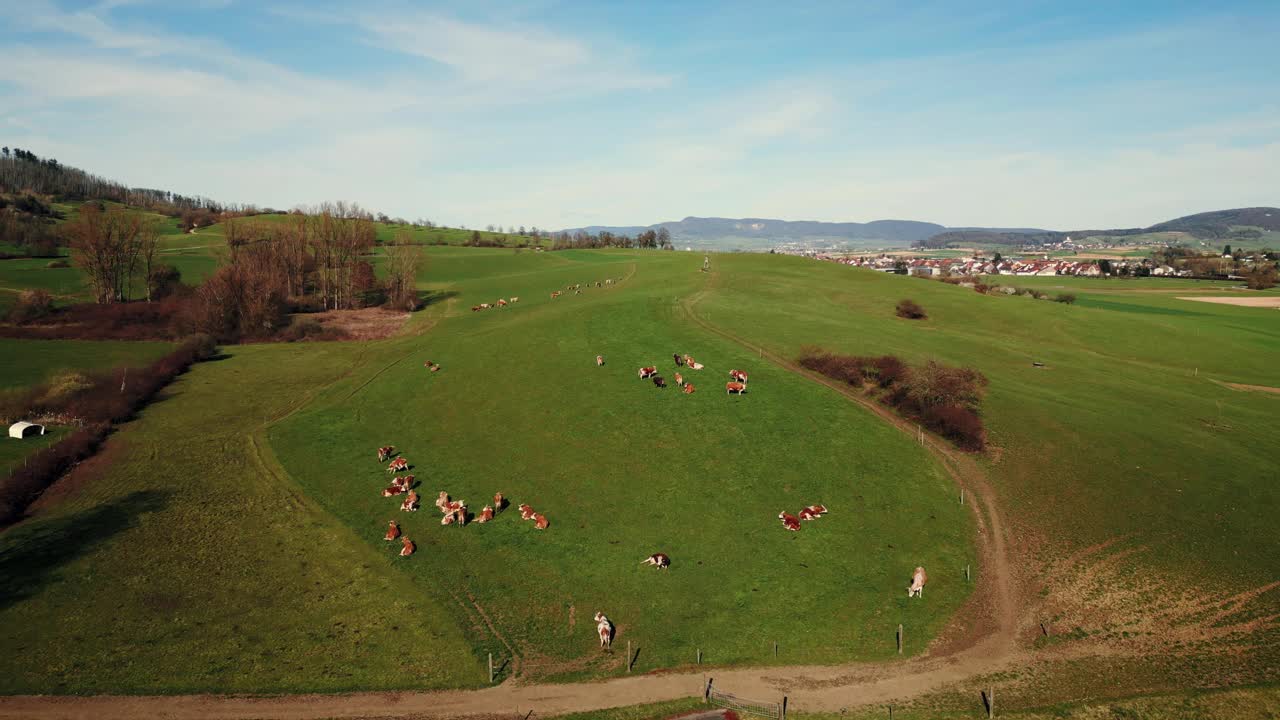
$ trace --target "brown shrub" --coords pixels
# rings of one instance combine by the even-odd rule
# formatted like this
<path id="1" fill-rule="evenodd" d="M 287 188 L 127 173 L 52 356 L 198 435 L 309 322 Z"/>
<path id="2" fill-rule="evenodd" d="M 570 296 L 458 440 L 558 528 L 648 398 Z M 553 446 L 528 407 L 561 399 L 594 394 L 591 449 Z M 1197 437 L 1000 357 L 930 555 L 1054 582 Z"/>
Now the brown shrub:
<path id="1" fill-rule="evenodd" d="M 10 322 L 19 323 L 32 322 L 49 316 L 54 312 L 52 295 L 48 291 L 41 289 L 23 290 L 19 295 L 18 300 L 7 316 Z"/>
<path id="2" fill-rule="evenodd" d="M 908 299 L 903 299 L 896 305 L 896 314 L 900 317 L 908 319 L 926 319 L 927 315 L 924 309 L 918 304 L 912 300 Z"/>
<path id="3" fill-rule="evenodd" d="M 986 433 L 981 419 L 974 410 L 953 405 L 944 405 L 931 408 L 922 414 L 921 419 L 929 429 L 947 438 L 963 449 L 978 451 L 985 449 Z"/>

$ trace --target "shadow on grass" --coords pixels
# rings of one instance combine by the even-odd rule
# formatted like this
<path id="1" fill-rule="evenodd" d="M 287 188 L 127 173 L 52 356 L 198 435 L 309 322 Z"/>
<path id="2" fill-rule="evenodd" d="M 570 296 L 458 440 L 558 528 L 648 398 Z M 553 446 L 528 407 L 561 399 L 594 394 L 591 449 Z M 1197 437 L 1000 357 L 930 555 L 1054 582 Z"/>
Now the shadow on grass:
<path id="1" fill-rule="evenodd" d="M 447 291 L 439 292 L 421 291 L 418 293 L 419 301 L 419 310 L 424 309 L 432 305 L 457 297 L 460 293 L 456 291 Z"/>
<path id="2" fill-rule="evenodd" d="M 38 517 L 12 527 L 0 535 L 0 609 L 6 608 L 36 593 L 42 585 L 51 580 L 58 569 L 115 535 L 136 525 L 137 516 L 161 510 L 168 504 L 171 493 L 167 491 L 149 490 L 135 492 L 115 501 L 81 512 L 45 520 Z"/>

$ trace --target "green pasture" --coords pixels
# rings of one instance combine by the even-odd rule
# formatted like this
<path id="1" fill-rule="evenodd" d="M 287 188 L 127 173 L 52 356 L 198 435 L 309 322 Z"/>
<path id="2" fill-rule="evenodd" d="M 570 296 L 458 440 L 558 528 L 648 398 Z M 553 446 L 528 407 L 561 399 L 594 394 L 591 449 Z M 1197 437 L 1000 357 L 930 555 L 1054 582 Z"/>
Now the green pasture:
<path id="1" fill-rule="evenodd" d="M 906 650 L 918 653 L 968 594 L 961 568 L 972 559 L 967 510 L 956 503 L 953 483 L 909 439 L 826 388 L 761 363 L 749 350 L 707 336 L 690 325 L 676 301 L 701 286 L 700 259 L 676 254 L 597 252 L 543 254 L 447 250 L 430 256 L 433 277 L 459 279 L 440 289 L 455 296 L 430 332 L 381 345 L 384 367 L 376 376 L 352 375 L 270 430 L 271 444 L 287 470 L 312 497 L 374 547 L 394 556 L 381 538 L 388 520 L 398 518 L 421 552 L 402 568 L 424 589 L 456 609 L 459 598 L 481 608 L 497 634 L 476 637 L 477 652 L 518 653 L 526 675 L 556 677 L 617 673 L 622 658 L 596 650 L 591 615 L 602 609 L 618 624 L 620 639 L 643 649 L 639 667 L 649 669 L 691 664 L 699 647 L 711 664 L 821 662 L 894 656 L 893 632 L 899 621 L 917 629 Z M 479 509 L 498 491 L 549 516 L 551 529 L 538 533 L 511 509 L 486 526 L 442 527 L 432 501 L 441 489 Z M 398 512 L 399 501 L 379 496 L 389 477 L 371 453 L 385 443 L 397 446 L 413 464 L 426 507 L 416 514 Z M 919 564 L 939 568 L 936 594 L 928 603 L 908 602 L 903 591 L 910 570 Z M 795 534 L 784 531 L 776 515 L 814 503 L 827 504 L 832 513 Z M 684 396 L 674 386 L 672 352 L 690 353 L 708 368 L 684 373 L 700 390 Z M 727 398 L 723 389 L 730 367 L 754 370 L 749 394 Z M 622 284 L 549 299 L 552 289 L 624 276 Z M 641 365 L 659 365 L 673 387 L 660 390 L 635 375 Z M 509 309 L 472 313 L 471 305 L 514 295 L 522 299 Z M 835 620 L 824 637 L 795 642 L 817 617 Z M 674 558 L 668 573 L 640 565 L 638 561 L 659 550 Z M 480 612 L 468 606 L 459 623 L 475 622 Z M 438 375 L 425 372 L 427 359 L 444 367 Z M 465 582 L 439 582 L 457 571 Z"/>
<path id="2" fill-rule="evenodd" d="M 20 465 L 27 456 L 50 445 L 66 436 L 69 432 L 69 428 L 59 427 L 47 427 L 44 435 L 30 437 L 22 439 L 8 437 L 8 426 L 4 425 L 4 435 L 0 437 L 0 477 L 5 477 L 14 468 Z"/>
<path id="3" fill-rule="evenodd" d="M 58 340 L 24 340 L 0 338 L 0 389 L 19 388 L 45 381 L 64 370 L 92 371 L 122 366 L 135 367 L 145 365 L 165 354 L 172 348 L 172 343 L 156 342 Z"/>
<path id="4" fill-rule="evenodd" d="M 1280 486 L 1275 485 L 1280 396 L 1228 389 L 1212 380 L 1280 387 L 1280 327 L 1276 311 L 1177 300 L 1192 288 L 1223 295 L 1226 284 L 1152 278 L 1130 281 L 1071 278 L 1007 278 L 1010 284 L 1079 295 L 1074 306 L 1023 296 L 986 295 L 948 284 L 796 259 L 728 256 L 718 259 L 715 289 L 697 307 L 706 318 L 781 354 L 794 356 L 806 343 L 858 354 L 894 353 L 917 363 L 929 359 L 978 368 L 991 379 L 983 409 L 993 450 L 984 461 L 1012 518 L 1026 519 L 1063 552 L 1116 538 L 1141 550 L 1134 559 L 1198 581 L 1222 581 L 1238 591 L 1273 580 L 1280 572 L 1280 556 L 1271 551 L 1280 539 L 1274 516 L 1280 508 Z M 897 319 L 893 306 L 901 298 L 913 298 L 928 311 L 927 321 Z"/>

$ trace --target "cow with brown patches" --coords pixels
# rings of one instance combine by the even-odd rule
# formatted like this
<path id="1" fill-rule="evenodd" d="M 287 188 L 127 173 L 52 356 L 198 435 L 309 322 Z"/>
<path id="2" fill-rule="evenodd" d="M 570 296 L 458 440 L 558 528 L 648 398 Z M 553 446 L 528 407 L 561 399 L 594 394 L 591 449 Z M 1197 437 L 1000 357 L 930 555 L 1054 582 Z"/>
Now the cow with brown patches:
<path id="1" fill-rule="evenodd" d="M 391 497 L 400 495 L 405 493 L 408 491 L 405 487 L 398 485 L 392 485 L 382 490 L 382 497 Z"/>
<path id="2" fill-rule="evenodd" d="M 748 375 L 745 371 L 739 370 L 730 370 L 730 375 L 731 379 L 745 384 L 748 382 Z"/>
<path id="3" fill-rule="evenodd" d="M 641 561 L 641 564 L 646 564 L 651 565 L 659 569 L 669 569 L 670 563 L 670 557 L 664 553 L 656 553 L 651 555 L 646 559 Z"/>
<path id="4" fill-rule="evenodd" d="M 420 497 L 416 491 L 410 490 L 406 498 L 402 501 L 401 508 L 402 511 L 411 512 L 418 511 Z"/>
<path id="5" fill-rule="evenodd" d="M 594 619 L 597 623 L 597 632 L 601 649 L 611 647 L 614 631 L 614 627 L 611 621 L 601 612 L 597 612 Z"/>
<path id="6" fill-rule="evenodd" d="M 648 367 L 641 367 L 638 373 L 641 380 L 646 379 L 657 374 L 657 368 L 652 366 Z"/>
<path id="7" fill-rule="evenodd" d="M 778 516 L 787 530 L 794 531 L 800 530 L 800 522 L 799 518 L 784 511 Z"/>
<path id="8" fill-rule="evenodd" d="M 522 520 L 531 520 L 535 518 L 536 514 L 532 508 L 532 507 L 526 504 L 520 504 L 518 508 Z"/>
<path id="9" fill-rule="evenodd" d="M 683 394 L 693 394 L 695 391 L 695 386 L 690 383 L 686 383 L 683 388 Z"/>
<path id="10" fill-rule="evenodd" d="M 389 542 L 395 540 L 400 537 L 401 531 L 397 521 L 389 521 L 389 527 L 384 537 L 385 540 Z"/>
<path id="11" fill-rule="evenodd" d="M 534 527 L 538 530 L 544 530 L 550 525 L 548 520 L 543 514 L 536 514 L 534 518 Z"/>
<path id="12" fill-rule="evenodd" d="M 728 382 L 726 385 L 726 394 L 734 394 L 732 393 L 742 394 L 746 389 L 746 384 L 739 382 Z"/>
<path id="13" fill-rule="evenodd" d="M 409 468 L 409 462 L 403 457 L 396 457 L 388 466 L 387 471 L 393 473 L 407 471 Z"/>
<path id="14" fill-rule="evenodd" d="M 907 591 L 909 598 L 914 596 L 922 598 L 923 589 L 927 581 L 927 575 L 923 567 L 919 566 L 914 571 L 911 583 Z"/>
<path id="15" fill-rule="evenodd" d="M 403 557 L 411 556 L 416 550 L 416 544 L 405 536 L 402 540 L 402 549 L 399 554 Z"/>
<path id="16" fill-rule="evenodd" d="M 493 519 L 494 515 L 494 511 L 493 507 L 486 505 L 482 510 L 476 520 L 479 523 L 485 523 Z"/>
<path id="17" fill-rule="evenodd" d="M 377 452 L 378 462 L 385 462 L 391 457 L 394 452 L 394 447 L 392 446 L 379 447 Z"/>
<path id="18" fill-rule="evenodd" d="M 681 374 L 678 372 L 674 374 L 675 384 L 680 387 L 684 387 L 685 382 Z"/>
<path id="19" fill-rule="evenodd" d="M 502 493 L 498 491 L 493 498 L 493 506 L 496 512 L 499 512 L 505 508 L 508 503 Z"/>
<path id="20" fill-rule="evenodd" d="M 597 366 L 603 366 L 605 363 L 604 359 L 602 355 L 598 355 L 597 354 L 596 359 Z"/>

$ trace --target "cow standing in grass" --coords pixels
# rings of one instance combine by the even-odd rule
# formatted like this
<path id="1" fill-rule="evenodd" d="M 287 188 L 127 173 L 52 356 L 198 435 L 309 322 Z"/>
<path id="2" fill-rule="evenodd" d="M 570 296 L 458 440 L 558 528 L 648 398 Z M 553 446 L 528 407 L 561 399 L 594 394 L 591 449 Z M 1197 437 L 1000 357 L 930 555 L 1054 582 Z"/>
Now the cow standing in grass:
<path id="1" fill-rule="evenodd" d="M 827 512 L 825 506 L 819 505 L 811 505 L 801 510 L 799 514 L 800 521 L 801 520 L 807 521 L 816 519 Z"/>
<path id="2" fill-rule="evenodd" d="M 683 360 L 679 353 L 673 353 L 673 360 L 676 366 L 678 367 L 683 365 Z"/>
<path id="3" fill-rule="evenodd" d="M 596 359 L 597 366 L 603 366 L 604 364 L 604 359 L 602 355 L 598 355 L 597 354 Z"/>
<path id="4" fill-rule="evenodd" d="M 595 620 L 597 623 L 597 632 L 601 648 L 609 648 L 613 639 L 614 627 L 611 621 L 601 612 L 595 613 Z"/>
<path id="5" fill-rule="evenodd" d="M 493 496 L 493 506 L 496 512 L 502 511 L 507 506 L 507 501 L 500 491 Z"/>
<path id="6" fill-rule="evenodd" d="M 648 367 L 643 367 L 639 369 L 638 373 L 641 380 L 646 379 L 657 374 L 657 368 L 653 366 Z"/>
<path id="7" fill-rule="evenodd" d="M 745 384 L 748 382 L 748 375 L 745 371 L 737 370 L 730 370 L 730 376 L 732 380 Z"/>
<path id="8" fill-rule="evenodd" d="M 661 388 L 665 388 L 666 384 L 665 380 L 662 376 L 658 375 L 652 376 L 652 381 L 655 387 Z"/>
<path id="9" fill-rule="evenodd" d="M 385 446 L 378 448 L 377 455 L 379 463 L 386 462 L 394 452 L 394 446 Z"/>
<path id="10" fill-rule="evenodd" d="M 915 570 L 912 579 L 911 584 L 908 589 L 908 597 L 916 596 L 922 598 L 923 589 L 927 581 L 927 574 L 922 566 L 918 566 Z"/>
<path id="11" fill-rule="evenodd" d="M 794 531 L 800 530 L 800 522 L 799 518 L 784 511 L 778 516 L 787 530 Z"/>
<path id="12" fill-rule="evenodd" d="M 678 372 L 674 374 L 675 384 L 680 387 L 684 387 L 685 382 L 681 374 Z"/>
<path id="13" fill-rule="evenodd" d="M 734 393 L 741 394 L 746 391 L 746 384 L 739 382 L 728 382 L 726 385 L 726 394 L 730 394 Z"/>
<path id="14" fill-rule="evenodd" d="M 409 462 L 403 457 L 396 457 L 388 466 L 387 471 L 393 473 L 407 471 L 409 468 Z"/>

